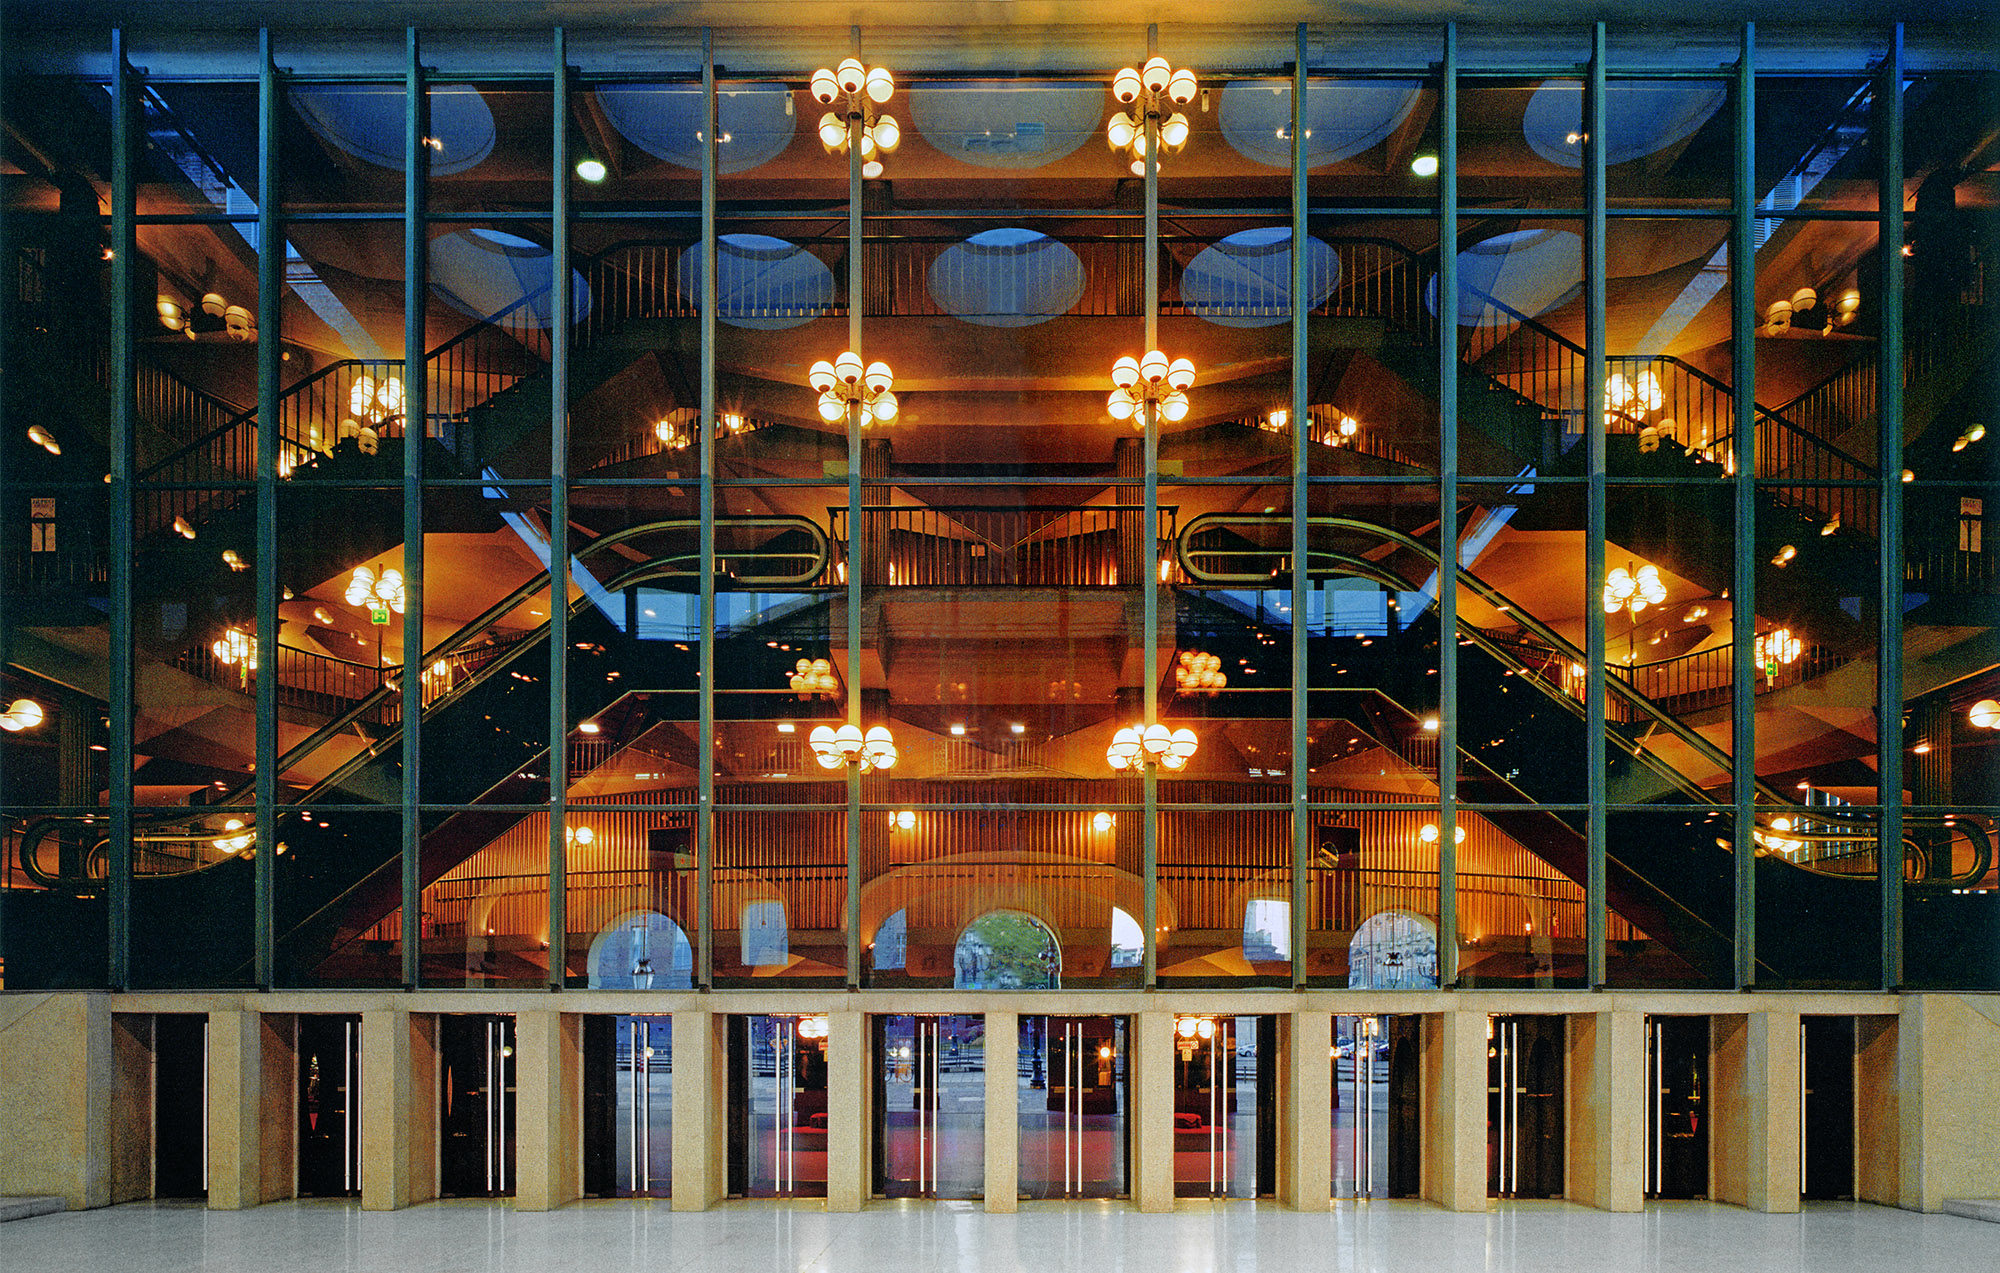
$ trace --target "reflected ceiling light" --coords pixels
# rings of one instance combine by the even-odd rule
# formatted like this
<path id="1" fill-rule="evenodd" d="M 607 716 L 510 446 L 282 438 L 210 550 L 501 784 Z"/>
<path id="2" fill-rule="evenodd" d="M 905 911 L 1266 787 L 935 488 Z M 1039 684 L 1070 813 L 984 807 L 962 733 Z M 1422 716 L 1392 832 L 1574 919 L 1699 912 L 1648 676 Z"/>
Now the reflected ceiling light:
<path id="1" fill-rule="evenodd" d="M 819 360 L 809 369 L 808 382 L 819 395 L 817 406 L 821 418 L 829 424 L 846 418 L 856 427 L 866 427 L 874 423 L 893 424 L 900 406 L 893 390 L 893 372 L 886 362 L 878 361 L 864 365 L 859 354 L 846 350 L 834 361 Z"/>
<path id="2" fill-rule="evenodd" d="M 901 757 L 889 730 L 882 726 L 871 727 L 864 733 L 858 725 L 850 723 L 835 727 L 820 725 L 810 732 L 809 741 L 819 766 L 830 770 L 852 765 L 862 774 L 893 768 Z"/>
<path id="3" fill-rule="evenodd" d="M 1986 431 L 1983 423 L 1975 422 L 1968 425 L 1954 440 L 1951 448 L 1953 452 L 1960 452 L 1973 443 L 1983 439 Z"/>
<path id="4" fill-rule="evenodd" d="M 916 817 L 914 811 L 904 810 L 890 814 L 890 823 L 893 829 L 909 832 L 914 828 Z"/>
<path id="5" fill-rule="evenodd" d="M 249 847 L 253 839 L 253 833 L 246 829 L 244 821 L 239 818 L 230 818 L 224 824 L 222 829 L 226 832 L 241 832 L 241 834 L 227 835 L 215 839 L 211 842 L 213 847 L 226 854 L 235 854 Z"/>
<path id="6" fill-rule="evenodd" d="M 607 177 L 608 171 L 604 163 L 594 158 L 584 158 L 576 163 L 575 170 L 579 178 L 590 183 L 599 183 Z"/>
<path id="7" fill-rule="evenodd" d="M 1100 811 L 1094 814 L 1091 819 L 1091 827 L 1096 833 L 1103 834 L 1112 830 L 1115 825 L 1115 816 L 1109 812 Z"/>
<path id="8" fill-rule="evenodd" d="M 1177 688 L 1183 692 L 1211 694 L 1227 686 L 1227 674 L 1221 671 L 1221 657 L 1206 652 L 1183 650 L 1178 656 L 1175 668 Z"/>
<path id="9" fill-rule="evenodd" d="M 1119 103 L 1134 110 L 1116 112 L 1106 126 L 1106 141 L 1111 150 L 1128 155 L 1133 176 L 1146 175 L 1148 147 L 1157 142 L 1159 156 L 1177 154 L 1189 140 L 1191 125 L 1185 114 L 1169 107 L 1189 104 L 1198 92 L 1198 79 L 1190 68 L 1173 69 L 1164 58 L 1153 57 L 1140 69 L 1125 67 L 1115 75 L 1110 92 Z"/>
<path id="10" fill-rule="evenodd" d="M 816 100 L 826 106 L 844 98 L 844 113 L 826 112 L 820 119 L 817 131 L 827 153 L 845 153 L 858 144 L 862 176 L 872 179 L 883 175 L 882 154 L 895 151 L 900 141 L 900 126 L 891 114 L 876 115 L 874 107 L 887 102 L 894 93 L 894 79 L 887 67 L 864 68 L 858 59 L 848 58 L 832 69 L 821 67 L 814 72 L 809 85 Z"/>
<path id="11" fill-rule="evenodd" d="M 1435 844 L 1441 839 L 1441 832 L 1439 826 L 1434 823 L 1426 823 L 1419 829 L 1419 839 L 1426 844 Z M 1463 844 L 1467 837 L 1466 828 L 1461 824 L 1454 824 L 1454 844 Z"/>
<path id="12" fill-rule="evenodd" d="M 1155 766 L 1172 771 L 1183 770 L 1198 749 L 1198 736 L 1189 728 L 1170 729 L 1164 725 L 1156 723 L 1148 726 L 1132 725 L 1118 729 L 1107 748 L 1106 764 L 1115 771 Z"/>
<path id="13" fill-rule="evenodd" d="M 174 299 L 163 294 L 156 297 L 156 309 L 161 325 L 171 331 L 181 331 L 187 326 L 186 315 L 182 306 Z"/>
<path id="14" fill-rule="evenodd" d="M 44 427 L 38 424 L 28 427 L 27 436 L 30 440 L 53 456 L 60 456 L 62 449 L 52 434 Z"/>
<path id="15" fill-rule="evenodd" d="M 1796 289 L 1790 297 L 1775 300 L 1766 305 L 1763 335 L 1778 336 L 1800 328 L 1818 328 L 1820 335 L 1831 336 L 1836 328 L 1849 326 L 1855 321 L 1862 304 L 1861 294 L 1857 288 L 1847 288 L 1835 296 L 1822 297 L 1817 289 L 1807 286 Z"/>
<path id="16" fill-rule="evenodd" d="M 586 847 L 594 843 L 595 837 L 594 829 L 586 825 L 565 826 L 564 830 L 565 840 L 567 844 Z"/>
<path id="17" fill-rule="evenodd" d="M 829 659 L 825 658 L 812 659 L 800 658 L 788 678 L 788 685 L 791 691 L 805 697 L 820 695 L 832 697 L 838 693 L 838 684 Z"/>
<path id="18" fill-rule="evenodd" d="M 362 374 L 354 381 L 349 394 L 349 412 L 358 421 L 379 425 L 391 418 L 400 415 L 404 406 L 404 385 L 397 376 L 385 376 L 378 380 L 367 374 Z"/>
<path id="19" fill-rule="evenodd" d="M 1440 163 L 1438 155 L 1431 153 L 1423 153 L 1414 157 L 1411 162 L 1411 171 L 1415 176 L 1427 178 L 1435 176 L 1439 170 Z"/>
<path id="20" fill-rule="evenodd" d="M 1780 628 L 1756 637 L 1753 643 L 1753 658 L 1755 665 L 1769 677 L 1774 677 L 1780 667 L 1796 662 L 1804 650 L 1802 641 L 1787 628 Z"/>
<path id="21" fill-rule="evenodd" d="M 4 713 L 0 713 L 0 730 L 16 732 L 37 727 L 45 721 L 45 712 L 40 703 L 30 698 L 22 698 L 14 701 Z"/>
<path id="22" fill-rule="evenodd" d="M 1968 720 L 1974 727 L 1992 730 L 2000 730 L 2000 702 L 1990 698 L 1981 700 L 1973 705 L 1968 711 Z"/>
<path id="23" fill-rule="evenodd" d="M 355 568 L 344 594 L 345 603 L 361 608 L 376 609 L 386 607 L 396 613 L 404 613 L 406 602 L 405 582 L 401 571 L 387 567 L 379 575 L 366 565 Z"/>
<path id="24" fill-rule="evenodd" d="M 1160 350 L 1150 350 L 1141 358 L 1121 357 L 1114 364 L 1111 374 L 1114 389 L 1107 402 L 1107 411 L 1114 420 L 1128 420 L 1142 433 L 1155 419 L 1176 424 L 1187 417 L 1189 402 L 1185 391 L 1193 383 L 1196 373 L 1194 365 L 1188 358 L 1170 359 Z"/>
<path id="25" fill-rule="evenodd" d="M 1635 617 L 1650 605 L 1657 605 L 1666 598 L 1667 593 L 1656 566 L 1649 563 L 1631 570 L 1624 567 L 1614 568 L 1607 577 L 1603 589 L 1602 602 L 1605 613 L 1611 614 L 1623 609 Z"/>
<path id="26" fill-rule="evenodd" d="M 211 652 L 220 663 L 238 668 L 240 685 L 246 687 L 251 673 L 258 669 L 258 643 L 254 635 L 236 627 L 232 626 L 225 630 L 221 637 L 211 643 Z"/>
<path id="27" fill-rule="evenodd" d="M 828 1017 L 822 1015 L 801 1017 L 796 1027 L 799 1037 L 803 1039 L 824 1039 L 828 1037 L 829 1029 Z"/>

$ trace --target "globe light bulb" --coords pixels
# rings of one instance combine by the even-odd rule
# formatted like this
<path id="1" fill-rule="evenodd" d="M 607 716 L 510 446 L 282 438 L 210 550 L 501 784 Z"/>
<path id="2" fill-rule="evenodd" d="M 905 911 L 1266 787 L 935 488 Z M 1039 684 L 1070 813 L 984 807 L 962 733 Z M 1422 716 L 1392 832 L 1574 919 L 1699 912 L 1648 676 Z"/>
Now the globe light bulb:
<path id="1" fill-rule="evenodd" d="M 1166 91 L 1170 100 L 1177 104 L 1184 105 L 1191 101 L 1197 93 L 1198 85 L 1196 74 L 1190 68 L 1182 68 L 1173 72 L 1167 84 Z"/>
<path id="2" fill-rule="evenodd" d="M 1190 387 L 1194 381 L 1196 373 L 1194 365 L 1189 358 L 1177 358 L 1171 363 L 1166 376 L 1167 382 L 1172 389 L 1184 390 Z"/>
<path id="3" fill-rule="evenodd" d="M 877 104 L 886 103 L 894 93 L 894 80 L 891 72 L 886 67 L 876 67 L 869 70 L 865 78 L 865 86 L 868 97 Z"/>
<path id="4" fill-rule="evenodd" d="M 1138 71 L 1131 67 L 1125 67 L 1116 73 L 1112 82 L 1111 91 L 1115 99 L 1122 103 L 1131 103 L 1137 100 L 1142 90 L 1142 80 Z"/>
<path id="5" fill-rule="evenodd" d="M 896 394 L 884 391 L 869 405 L 869 411 L 877 421 L 885 424 L 893 422 L 896 418 L 899 410 L 899 404 Z"/>
<path id="6" fill-rule="evenodd" d="M 869 364 L 866 369 L 864 379 L 868 391 L 877 394 L 886 392 L 893 386 L 893 373 L 887 362 L 877 361 Z"/>
<path id="7" fill-rule="evenodd" d="M 1154 724 L 1146 728 L 1142 735 L 1142 745 L 1148 754 L 1156 757 L 1166 754 L 1171 746 L 1172 734 L 1168 728 L 1160 724 Z"/>
<path id="8" fill-rule="evenodd" d="M 848 94 L 860 93 L 866 83 L 867 76 L 864 67 L 858 59 L 850 57 L 839 63 L 835 71 L 835 79 L 841 91 Z"/>
<path id="9" fill-rule="evenodd" d="M 818 135 L 824 147 L 829 151 L 838 151 L 845 146 L 848 137 L 846 121 L 830 112 L 823 115 L 818 125 Z"/>
<path id="10" fill-rule="evenodd" d="M 838 381 L 832 362 L 821 360 L 814 363 L 808 373 L 808 383 L 817 392 L 824 393 L 833 389 Z"/>
<path id="11" fill-rule="evenodd" d="M 1112 150 L 1123 150 L 1131 145 L 1137 133 L 1137 123 L 1123 111 L 1115 113 L 1106 126 L 1107 141 Z"/>
<path id="12" fill-rule="evenodd" d="M 1170 423 L 1179 423 L 1188 415 L 1190 407 L 1189 401 L 1185 394 L 1175 390 L 1161 400 L 1160 413 L 1163 419 Z"/>
<path id="13" fill-rule="evenodd" d="M 862 359 L 850 350 L 839 355 L 833 364 L 835 373 L 839 380 L 851 386 L 860 382 L 864 374 L 864 365 Z"/>
<path id="14" fill-rule="evenodd" d="M 831 104 L 839 94 L 838 80 L 830 69 L 820 68 L 813 73 L 810 83 L 811 92 L 815 99 L 823 104 Z"/>
<path id="15" fill-rule="evenodd" d="M 892 115 L 880 115 L 872 129 L 872 134 L 878 148 L 885 152 L 894 152 L 900 141 L 900 126 Z"/>
<path id="16" fill-rule="evenodd" d="M 1162 145 L 1170 151 L 1178 151 L 1186 144 L 1190 131 L 1189 122 L 1184 114 L 1175 111 L 1161 126 L 1160 137 Z"/>
<path id="17" fill-rule="evenodd" d="M 1140 363 L 1138 359 L 1128 356 L 1118 358 L 1114 364 L 1111 375 L 1114 384 L 1121 389 L 1128 389 L 1136 385 L 1140 377 Z"/>
<path id="18" fill-rule="evenodd" d="M 850 724 L 839 727 L 834 733 L 834 748 L 844 758 L 852 758 L 860 754 L 864 745 L 864 737 L 861 730 L 856 726 Z"/>
<path id="19" fill-rule="evenodd" d="M 1107 413 L 1115 420 L 1123 421 L 1131 419 L 1136 409 L 1136 404 L 1124 389 L 1113 390 L 1107 401 Z"/>
<path id="20" fill-rule="evenodd" d="M 1139 363 L 1140 376 L 1150 384 L 1157 384 L 1164 380 L 1171 365 L 1165 354 L 1158 350 L 1151 350 L 1146 353 Z"/>
<path id="21" fill-rule="evenodd" d="M 817 402 L 817 408 L 820 416 L 826 423 L 834 423 L 840 421 L 846 413 L 847 405 L 837 394 L 830 391 L 821 394 Z"/>
<path id="22" fill-rule="evenodd" d="M 1146 91 L 1157 93 L 1165 89 L 1170 81 L 1172 72 L 1169 64 L 1163 57 L 1155 57 L 1146 62 L 1140 72 L 1140 80 Z"/>

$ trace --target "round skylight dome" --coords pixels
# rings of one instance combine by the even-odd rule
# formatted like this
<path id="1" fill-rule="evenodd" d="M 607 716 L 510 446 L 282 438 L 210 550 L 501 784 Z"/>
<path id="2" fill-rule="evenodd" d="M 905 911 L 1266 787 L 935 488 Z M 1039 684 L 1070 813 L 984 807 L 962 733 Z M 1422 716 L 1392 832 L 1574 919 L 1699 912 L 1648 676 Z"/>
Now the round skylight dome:
<path id="1" fill-rule="evenodd" d="M 1323 81 L 1310 84 L 1306 97 L 1306 164 L 1312 169 L 1360 154 L 1381 142 L 1407 118 L 1421 97 L 1421 85 L 1413 81 Z M 1245 158 L 1273 167 L 1291 167 L 1292 92 L 1288 82 L 1243 80 L 1227 83 L 1220 92 L 1219 125 L 1223 137 Z"/>
<path id="2" fill-rule="evenodd" d="M 657 158 L 697 172 L 702 166 L 704 145 L 701 135 L 705 116 L 702 89 L 697 82 L 608 86 L 595 90 L 596 100 L 613 127 L 634 145 Z M 718 170 L 725 175 L 756 169 L 778 156 L 792 142 L 797 121 L 789 87 L 781 83 L 746 83 L 717 86 Z"/>
<path id="3" fill-rule="evenodd" d="M 1526 229 L 1494 236 L 1460 252 L 1457 259 L 1460 289 L 1456 318 L 1460 326 L 1499 326 L 1538 316 L 1564 303 L 1582 283 L 1582 239 L 1575 233 L 1566 230 Z M 1426 303 L 1432 314 L 1437 312 L 1437 282 L 1434 276 L 1426 288 Z"/>
<path id="4" fill-rule="evenodd" d="M 404 171 L 406 94 L 400 85 L 316 85 L 293 88 L 290 99 L 304 124 L 323 141 L 345 153 L 387 169 Z M 428 90 L 429 136 L 434 140 L 428 168 L 432 176 L 447 176 L 467 171 L 485 160 L 495 147 L 496 129 L 493 113 L 474 85 L 438 85 Z"/>
<path id="5" fill-rule="evenodd" d="M 547 328 L 550 322 L 551 260 L 549 249 L 528 239 L 495 230 L 472 228 L 442 235 L 431 240 L 428 249 L 429 280 L 433 292 L 455 308 L 476 319 Z M 590 311 L 591 299 L 588 286 L 581 273 L 571 270 L 572 320 L 582 320 Z"/>
<path id="6" fill-rule="evenodd" d="M 1000 228 L 979 233 L 946 249 L 931 263 L 927 278 L 929 292 L 945 312 L 969 322 L 991 327 L 1025 327 L 1064 314 L 1082 297 L 1086 273 L 1074 250 L 1044 234 L 1022 228 Z"/>
<path id="7" fill-rule="evenodd" d="M 1693 135 L 1725 103 L 1727 90 L 1720 82 L 1688 81 L 1614 81 L 1605 86 L 1605 163 L 1614 165 L 1655 153 Z M 1530 98 L 1523 117 L 1523 133 L 1529 145 L 1546 161 L 1569 168 L 1580 168 L 1583 148 L 1579 141 L 1582 125 L 1582 85 L 1576 80 L 1552 80 L 1544 82 Z"/>
<path id="8" fill-rule="evenodd" d="M 804 325 L 829 311 L 835 295 L 832 271 L 811 252 L 779 238 L 754 234 L 723 234 L 718 242 L 717 319 L 732 326 L 757 330 L 783 330 Z M 683 251 L 679 262 L 680 288 L 683 297 L 698 303 L 701 294 L 702 245 L 698 243 Z"/>
<path id="9" fill-rule="evenodd" d="M 1198 253 L 1181 274 L 1178 290 L 1188 312 L 1223 326 L 1249 328 L 1281 324 L 1290 320 L 1292 254 L 1290 227 L 1263 227 L 1234 233 Z M 1324 303 L 1337 287 L 1342 273 L 1339 258 L 1330 246 L 1317 238 L 1308 237 L 1306 269 L 1309 309 Z"/>
<path id="10" fill-rule="evenodd" d="M 949 156 L 979 167 L 1019 169 L 1035 168 L 1064 157 L 1096 137 L 1105 113 L 1107 98 L 1102 84 L 1047 81 L 1016 82 L 918 83 L 907 91 L 912 124 L 931 146 Z"/>

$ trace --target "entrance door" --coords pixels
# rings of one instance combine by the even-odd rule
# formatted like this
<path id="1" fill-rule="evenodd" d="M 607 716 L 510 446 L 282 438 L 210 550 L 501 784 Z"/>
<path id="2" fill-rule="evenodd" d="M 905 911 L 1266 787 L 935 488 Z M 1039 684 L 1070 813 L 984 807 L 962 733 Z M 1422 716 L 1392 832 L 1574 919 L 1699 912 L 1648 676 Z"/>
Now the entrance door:
<path id="1" fill-rule="evenodd" d="M 510 1016 L 482 1015 L 443 1015 L 439 1021 L 440 1082 L 441 1086 L 439 1184 L 442 1197 L 492 1197 L 512 1194 L 515 1181 L 515 1128 L 514 1019 Z"/>
<path id="2" fill-rule="evenodd" d="M 306 1014 L 297 1017 L 297 1152 L 298 1192 L 300 1196 L 354 1196 L 360 1193 L 361 1136 L 359 1103 L 361 1022 L 359 1016 Z"/>
<path id="3" fill-rule="evenodd" d="M 1489 1019 L 1489 1134 L 1488 1138 L 1489 1194 L 1497 1197 L 1524 1198 L 1560 1197 L 1564 1189 L 1564 1017 L 1538 1016 L 1495 1016 Z"/>
<path id="4" fill-rule="evenodd" d="M 1343 1198 L 1414 1197 L 1420 1190 L 1421 1144 L 1418 1017 L 1400 1016 L 1338 1016 L 1334 1019 L 1332 1151 L 1333 1196 Z"/>
<path id="5" fill-rule="evenodd" d="M 745 1197 L 824 1197 L 826 1192 L 827 1083 L 827 1019 L 822 1016 L 759 1016 L 732 1016 L 729 1027 L 730 1105 L 729 1171 L 731 1195 Z"/>
<path id="6" fill-rule="evenodd" d="M 584 1193 L 596 1197 L 671 1197 L 672 1137 L 672 1019 L 664 1016 L 587 1016 L 584 1020 Z"/>
<path id="7" fill-rule="evenodd" d="M 887 1015 L 874 1018 L 875 1193 L 889 1197 L 972 1198 L 984 1195 L 984 1017 L 963 1015 L 939 1016 Z"/>
<path id="8" fill-rule="evenodd" d="M 1175 1196 L 1253 1198 L 1271 1193 L 1275 1161 L 1275 1082 L 1266 1081 L 1264 1061 L 1275 1056 L 1275 1017 L 1183 1016 L 1176 1020 L 1175 1059 Z"/>
<path id="9" fill-rule="evenodd" d="M 1802 1019 L 1802 1196 L 1809 1199 L 1852 1199 L 1855 1194 L 1855 1107 L 1856 1023 L 1854 1017 L 1806 1017 Z"/>
<path id="10" fill-rule="evenodd" d="M 1648 1197 L 1671 1199 L 1706 1198 L 1708 1191 L 1709 1114 L 1707 1104 L 1711 1024 L 1707 1017 L 1649 1016 L 1646 1023 L 1648 1084 L 1645 1114 L 1647 1155 L 1645 1191 Z"/>
<path id="11" fill-rule="evenodd" d="M 207 1196 L 207 1016 L 188 1014 L 161 1014 L 154 1018 L 153 1040 L 154 1090 L 154 1172 L 152 1196 L 156 1198 L 188 1198 Z"/>
<path id="12" fill-rule="evenodd" d="M 1024 1016 L 1020 1019 L 1018 1100 L 1020 1191 L 1025 1198 L 1123 1197 L 1129 1191 L 1127 1165 L 1129 1160 L 1127 1022 L 1124 1017 L 1062 1017 Z"/>

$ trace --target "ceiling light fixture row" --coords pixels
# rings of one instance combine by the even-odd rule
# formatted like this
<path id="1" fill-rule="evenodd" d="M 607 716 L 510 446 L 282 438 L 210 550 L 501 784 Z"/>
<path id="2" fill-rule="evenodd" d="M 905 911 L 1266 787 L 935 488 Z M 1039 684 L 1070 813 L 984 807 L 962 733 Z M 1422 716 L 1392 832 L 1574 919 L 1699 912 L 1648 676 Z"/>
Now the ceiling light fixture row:
<path id="1" fill-rule="evenodd" d="M 819 68 L 811 76 L 810 89 L 816 100 L 826 106 L 844 98 L 844 115 L 829 111 L 822 115 L 818 125 L 818 135 L 827 153 L 846 153 L 858 138 L 863 177 L 871 179 L 882 177 L 881 154 L 894 152 L 900 142 L 900 127 L 892 114 L 875 114 L 875 107 L 888 101 L 894 92 L 894 79 L 887 67 L 864 68 L 860 60 L 849 57 L 833 69 Z"/>
<path id="2" fill-rule="evenodd" d="M 1198 92 L 1198 81 L 1192 69 L 1173 69 L 1164 58 L 1154 57 L 1138 69 L 1123 67 L 1112 80 L 1111 94 L 1120 104 L 1138 109 L 1114 113 L 1106 128 L 1107 143 L 1112 150 L 1129 156 L 1132 175 L 1144 177 L 1146 169 L 1146 150 L 1151 136 L 1157 136 L 1160 157 L 1178 153 L 1187 143 L 1191 127 L 1185 114 L 1167 107 L 1189 104 Z"/>
<path id="3" fill-rule="evenodd" d="M 870 727 L 865 733 L 856 724 L 846 724 L 837 728 L 821 725 L 812 730 L 808 738 L 817 762 L 823 769 L 837 769 L 851 764 L 864 774 L 874 771 L 885 771 L 894 767 L 901 756 L 890 730 L 883 726 Z"/>
<path id="4" fill-rule="evenodd" d="M 1198 738 L 1193 730 L 1185 727 L 1171 730 L 1162 723 L 1147 726 L 1133 725 L 1118 729 L 1107 749 L 1106 763 L 1114 772 L 1157 765 L 1171 771 L 1183 770 L 1198 749 Z"/>
<path id="5" fill-rule="evenodd" d="M 1147 426 L 1147 406 L 1157 410 L 1159 418 L 1169 423 L 1178 423 L 1188 415 L 1189 403 L 1185 390 L 1192 385 L 1196 374 L 1194 364 L 1187 358 L 1169 360 L 1163 352 L 1152 349 L 1141 358 L 1121 357 L 1115 363 L 1110 376 L 1115 387 L 1107 402 L 1107 410 L 1114 420 L 1128 420 L 1142 433 Z"/>

